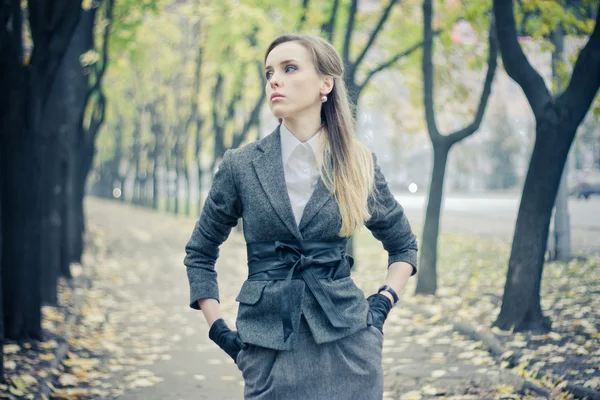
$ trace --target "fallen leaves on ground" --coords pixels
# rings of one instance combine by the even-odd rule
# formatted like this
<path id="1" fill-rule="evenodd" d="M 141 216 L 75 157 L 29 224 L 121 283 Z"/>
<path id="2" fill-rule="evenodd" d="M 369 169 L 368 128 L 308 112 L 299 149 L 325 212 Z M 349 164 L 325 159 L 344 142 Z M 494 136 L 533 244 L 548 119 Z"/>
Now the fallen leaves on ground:
<path id="1" fill-rule="evenodd" d="M 59 368 L 48 372 L 49 364 L 55 357 L 55 349 L 64 342 L 65 322 L 70 313 L 74 296 L 73 290 L 64 281 L 59 284 L 59 307 L 43 307 L 43 329 L 49 340 L 22 344 L 9 343 L 4 346 L 6 375 L 8 384 L 8 392 L 15 398 L 35 399 L 40 397 L 43 385 L 51 387 L 51 399 L 68 399 L 115 398 L 132 389 L 152 386 L 163 380 L 143 367 L 152 364 L 155 360 L 168 359 L 169 343 L 160 331 L 144 329 L 145 323 L 165 316 L 165 312 L 158 307 L 152 307 L 151 302 L 141 303 L 128 298 L 129 292 L 120 286 L 130 281 L 116 279 L 127 266 L 120 265 L 107 255 L 102 232 L 93 230 L 90 234 L 93 244 L 84 256 L 84 265 L 91 266 L 84 274 L 90 274 L 91 287 L 86 289 L 85 298 L 78 318 L 71 328 L 68 351 Z M 51 386 L 50 381 L 55 382 L 55 387 Z M 114 386 L 108 382 L 118 382 Z"/>
<path id="2" fill-rule="evenodd" d="M 570 399 L 563 387 L 567 381 L 596 390 L 600 389 L 598 313 L 600 284 L 600 259 L 576 260 L 568 264 L 550 263 L 546 265 L 542 287 L 542 305 L 546 314 L 553 318 L 553 331 L 542 335 L 521 334 L 489 329 L 498 313 L 507 266 L 508 246 L 483 239 L 454 235 L 443 235 L 440 241 L 437 296 L 412 296 L 416 279 L 412 278 L 403 292 L 404 301 L 416 301 L 433 313 L 431 318 L 413 313 L 399 305 L 390 315 L 386 323 L 382 362 L 389 382 L 389 373 L 394 366 L 427 363 L 435 366 L 423 382 L 399 382 L 407 386 L 387 386 L 385 398 L 422 399 L 443 397 L 449 399 L 536 398 L 532 394 L 509 385 L 479 385 L 475 382 L 459 388 L 445 387 L 443 381 L 455 371 L 452 363 L 466 363 L 481 369 L 477 374 L 488 374 L 488 368 L 501 366 L 502 362 L 494 359 L 481 342 L 468 340 L 443 321 L 442 316 L 460 319 L 492 333 L 510 350 L 523 355 L 514 371 L 531 378 L 551 390 L 555 399 Z M 132 297 L 129 285 L 142 284 L 144 279 L 153 279 L 153 266 L 140 254 L 125 260 L 117 255 L 107 254 L 105 232 L 95 230 L 92 224 L 90 234 L 92 241 L 83 264 L 96 266 L 87 270 L 77 267 L 76 274 L 91 274 L 91 287 L 85 290 L 85 302 L 69 339 L 69 351 L 58 369 L 50 370 L 56 349 L 63 343 L 73 300 L 78 293 L 63 282 L 59 287 L 59 307 L 43 307 L 43 327 L 46 336 L 42 342 L 8 343 L 4 346 L 7 384 L 0 387 L 0 392 L 11 398 L 34 398 L 49 381 L 56 382 L 51 395 L 56 399 L 116 398 L 133 389 L 155 386 L 164 379 L 149 371 L 148 366 L 159 360 L 169 360 L 171 347 L 185 337 L 196 335 L 195 329 L 183 323 L 181 313 L 171 313 L 156 306 L 152 294 L 142 300 Z M 364 228 L 357 236 L 355 281 L 368 294 L 372 293 L 385 281 L 387 254 L 380 245 Z M 147 329 L 148 325 L 159 326 L 157 320 L 183 327 L 177 335 L 170 337 L 159 329 Z M 232 301 L 223 301 L 222 311 L 230 323 L 238 306 Z M 246 263 L 243 245 L 237 252 L 226 252 L 232 264 Z M 223 298 L 233 299 L 240 287 L 236 283 L 223 286 Z M 214 346 L 199 342 L 195 350 L 203 353 Z M 206 365 L 216 365 L 221 361 L 207 356 Z M 229 374 L 219 378 L 222 383 L 237 379 Z M 195 374 L 194 381 L 206 381 L 206 375 Z M 233 233 L 234 240 L 240 241 L 240 233 Z"/>
<path id="3" fill-rule="evenodd" d="M 596 256 L 587 258 L 579 257 L 567 263 L 549 262 L 544 266 L 541 294 L 543 313 L 552 318 L 552 331 L 546 334 L 516 333 L 503 331 L 491 327 L 500 311 L 501 301 L 507 270 L 510 247 L 506 244 L 478 237 L 450 234 L 445 234 L 440 237 L 438 257 L 438 287 L 436 296 L 413 296 L 416 279 L 411 279 L 403 292 L 404 301 L 417 303 L 439 318 L 432 318 L 428 321 L 435 324 L 441 316 L 471 324 L 476 328 L 492 334 L 508 349 L 513 349 L 521 355 L 520 366 L 514 370 L 552 390 L 566 382 L 600 391 L 600 333 L 600 257 Z M 357 243 L 361 243 L 356 249 L 358 270 L 355 274 L 369 290 L 374 290 L 385 278 L 385 270 L 379 266 L 384 265 L 387 254 L 381 251 L 381 245 L 363 230 Z M 475 360 L 480 354 L 471 351 L 461 354 L 464 359 Z M 569 396 L 566 392 L 558 390 L 562 396 Z"/>

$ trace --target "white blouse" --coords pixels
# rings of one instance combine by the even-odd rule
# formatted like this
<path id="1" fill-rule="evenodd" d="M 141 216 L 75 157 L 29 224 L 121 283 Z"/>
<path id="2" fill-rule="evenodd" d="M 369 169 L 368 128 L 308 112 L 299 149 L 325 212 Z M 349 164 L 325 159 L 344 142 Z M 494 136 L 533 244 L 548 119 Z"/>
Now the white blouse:
<path id="1" fill-rule="evenodd" d="M 297 225 L 299 225 L 304 209 L 314 190 L 319 178 L 319 171 L 318 162 L 316 157 L 320 152 L 319 138 L 321 133 L 319 132 L 306 142 L 302 143 L 291 133 L 287 127 L 282 122 L 280 130 L 282 157 L 285 179 L 289 197 Z"/>

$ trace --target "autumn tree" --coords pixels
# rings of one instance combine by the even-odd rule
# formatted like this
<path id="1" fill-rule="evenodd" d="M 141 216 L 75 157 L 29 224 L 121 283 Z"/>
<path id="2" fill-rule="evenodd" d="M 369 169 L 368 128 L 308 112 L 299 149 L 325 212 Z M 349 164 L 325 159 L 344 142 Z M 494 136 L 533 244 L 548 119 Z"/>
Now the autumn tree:
<path id="1" fill-rule="evenodd" d="M 416 293 L 423 294 L 435 294 L 437 285 L 437 278 L 436 269 L 440 214 L 446 166 L 449 152 L 452 146 L 476 132 L 480 126 L 491 91 L 497 63 L 497 47 L 493 19 L 489 24 L 489 54 L 487 71 L 475 117 L 472 123 L 457 131 L 445 135 L 441 134 L 436 122 L 435 104 L 434 97 L 433 34 L 432 20 L 434 15 L 433 0 L 424 0 L 423 5 L 423 12 L 424 24 L 423 28 L 424 44 L 422 62 L 424 100 L 425 114 L 429 136 L 433 146 L 433 167 L 429 190 L 422 240 L 420 247 L 419 272 Z"/>
<path id="2" fill-rule="evenodd" d="M 536 120 L 536 137 L 522 193 L 513 240 L 501 310 L 494 324 L 502 329 L 546 331 L 551 327 L 551 320 L 543 315 L 540 303 L 540 288 L 551 215 L 565 162 L 577 129 L 589 109 L 600 86 L 600 13 L 596 12 L 595 27 L 586 44 L 578 55 L 568 84 L 563 92 L 553 95 L 546 85 L 541 75 L 532 67 L 519 44 L 512 0 L 494 0 L 494 13 L 496 18 L 499 46 L 504 66 L 509 76 L 520 85 L 530 105 Z"/>
<path id="3" fill-rule="evenodd" d="M 53 157 L 50 148 L 55 132 L 49 131 L 42 122 L 48 117 L 51 91 L 64 56 L 81 15 L 81 0 L 31 2 L 23 10 L 19 1 L 3 2 L 0 8 L 0 31 L 2 70 L 0 85 L 4 106 L 2 116 L 1 173 L 0 181 L 2 196 L 2 272 L 4 321 L 5 335 L 13 339 L 28 338 L 41 339 L 41 304 L 40 275 L 44 260 L 40 256 L 40 244 L 43 237 L 42 220 L 43 214 L 42 203 L 49 195 L 47 186 L 42 183 L 43 171 L 48 161 Z M 25 41 L 24 27 L 28 27 L 31 34 L 31 43 Z"/>

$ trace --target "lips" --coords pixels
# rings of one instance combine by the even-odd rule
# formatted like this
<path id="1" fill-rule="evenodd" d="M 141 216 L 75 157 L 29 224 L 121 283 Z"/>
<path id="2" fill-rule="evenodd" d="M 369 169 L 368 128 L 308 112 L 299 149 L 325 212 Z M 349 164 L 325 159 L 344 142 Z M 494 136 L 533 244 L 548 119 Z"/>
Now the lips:
<path id="1" fill-rule="evenodd" d="M 281 94 L 277 93 L 273 93 L 270 98 L 271 101 L 273 101 L 277 99 L 282 99 L 285 97 Z"/>

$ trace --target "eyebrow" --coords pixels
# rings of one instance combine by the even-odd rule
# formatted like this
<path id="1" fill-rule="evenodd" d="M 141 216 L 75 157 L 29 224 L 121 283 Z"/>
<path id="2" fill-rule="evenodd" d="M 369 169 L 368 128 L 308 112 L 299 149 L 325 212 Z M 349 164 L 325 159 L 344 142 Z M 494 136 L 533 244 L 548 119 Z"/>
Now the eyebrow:
<path id="1" fill-rule="evenodd" d="M 299 62 L 293 59 L 287 59 L 289 60 L 285 60 L 281 62 L 280 61 L 280 65 L 287 64 L 291 62 Z M 273 68 L 270 66 L 266 66 L 264 70 L 271 69 Z"/>

